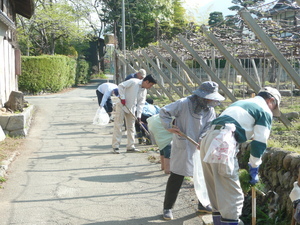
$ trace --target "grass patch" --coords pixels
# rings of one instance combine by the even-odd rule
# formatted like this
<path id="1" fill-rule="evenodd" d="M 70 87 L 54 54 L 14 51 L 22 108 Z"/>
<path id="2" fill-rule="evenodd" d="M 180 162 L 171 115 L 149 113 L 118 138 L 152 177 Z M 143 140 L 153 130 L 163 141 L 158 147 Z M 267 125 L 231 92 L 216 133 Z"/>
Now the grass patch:
<path id="1" fill-rule="evenodd" d="M 24 140 L 24 138 L 15 138 L 7 136 L 4 140 L 0 142 L 0 163 L 3 160 L 7 159 L 14 151 L 16 151 L 23 142 Z"/>

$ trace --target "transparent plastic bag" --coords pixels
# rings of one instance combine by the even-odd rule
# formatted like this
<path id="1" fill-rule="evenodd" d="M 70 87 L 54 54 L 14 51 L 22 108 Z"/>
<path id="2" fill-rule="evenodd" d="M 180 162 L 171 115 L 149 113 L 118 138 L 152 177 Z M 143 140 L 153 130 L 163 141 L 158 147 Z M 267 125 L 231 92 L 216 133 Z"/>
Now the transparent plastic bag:
<path id="1" fill-rule="evenodd" d="M 101 125 L 99 126 L 106 125 L 108 124 L 110 119 L 109 116 L 106 111 L 103 107 L 99 107 L 97 110 L 93 120 L 93 124 L 96 125 Z"/>

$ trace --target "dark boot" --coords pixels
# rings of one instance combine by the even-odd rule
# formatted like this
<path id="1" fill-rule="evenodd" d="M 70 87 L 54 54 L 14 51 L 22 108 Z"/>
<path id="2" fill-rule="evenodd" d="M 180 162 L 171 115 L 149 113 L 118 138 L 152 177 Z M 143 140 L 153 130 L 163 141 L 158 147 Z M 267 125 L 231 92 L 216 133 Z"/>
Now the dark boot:
<path id="1" fill-rule="evenodd" d="M 221 221 L 221 225 L 239 225 L 239 221 L 237 220 L 224 220 L 222 217 Z"/>
<path id="2" fill-rule="evenodd" d="M 221 225 L 221 216 L 219 212 L 213 212 L 212 217 L 213 215 L 213 224 L 216 225 Z"/>

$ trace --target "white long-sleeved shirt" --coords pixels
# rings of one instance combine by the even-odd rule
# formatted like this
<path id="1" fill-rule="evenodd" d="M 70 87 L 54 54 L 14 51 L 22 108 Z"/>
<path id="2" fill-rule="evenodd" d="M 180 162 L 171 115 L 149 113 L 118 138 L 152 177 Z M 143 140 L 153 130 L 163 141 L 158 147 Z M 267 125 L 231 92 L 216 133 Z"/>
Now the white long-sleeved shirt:
<path id="1" fill-rule="evenodd" d="M 111 83 L 104 83 L 100 85 L 99 85 L 97 89 L 99 92 L 103 94 L 103 98 L 102 98 L 100 106 L 104 106 L 108 98 L 112 95 L 112 91 L 117 88 L 119 87 L 115 84 Z"/>
<path id="2" fill-rule="evenodd" d="M 133 114 L 134 114 L 136 110 L 138 116 L 136 117 L 141 118 L 142 111 L 146 100 L 147 90 L 144 88 L 142 88 L 142 84 L 143 80 L 142 80 L 134 78 L 131 79 L 123 82 L 118 85 L 118 89 L 120 98 L 126 100 L 126 105 Z M 119 104 L 121 104 L 120 101 Z"/>

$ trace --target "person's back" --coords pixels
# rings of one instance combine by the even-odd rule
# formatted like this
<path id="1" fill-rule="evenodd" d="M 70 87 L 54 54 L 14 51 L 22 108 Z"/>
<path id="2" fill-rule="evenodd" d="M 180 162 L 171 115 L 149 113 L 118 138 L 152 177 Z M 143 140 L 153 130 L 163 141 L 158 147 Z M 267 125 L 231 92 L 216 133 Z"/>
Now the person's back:
<path id="1" fill-rule="evenodd" d="M 142 114 L 145 116 L 149 117 L 159 113 L 160 109 L 157 105 L 154 105 L 147 102 L 147 99 L 146 102 L 144 106 Z"/>
<path id="2" fill-rule="evenodd" d="M 107 82 L 107 83 L 100 84 L 97 89 L 97 90 L 103 94 L 105 94 L 106 91 L 112 91 L 114 89 L 118 88 L 118 86 L 116 84 Z"/>

